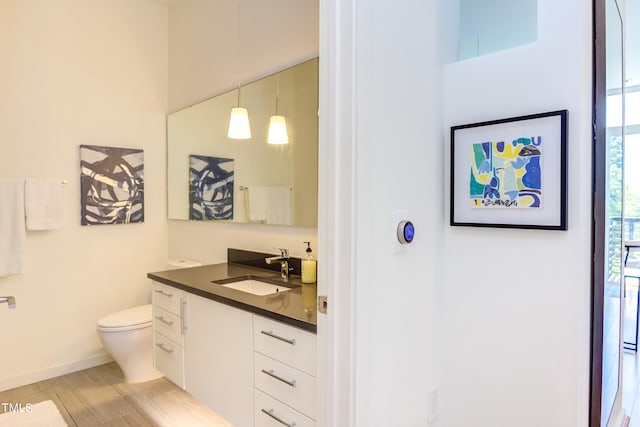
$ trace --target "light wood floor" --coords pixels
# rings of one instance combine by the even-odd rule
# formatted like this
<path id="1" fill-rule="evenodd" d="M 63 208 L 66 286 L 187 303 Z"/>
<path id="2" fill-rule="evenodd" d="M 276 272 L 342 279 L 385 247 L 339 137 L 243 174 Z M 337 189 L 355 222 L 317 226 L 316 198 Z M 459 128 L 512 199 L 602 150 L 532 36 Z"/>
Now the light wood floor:
<path id="1" fill-rule="evenodd" d="M 150 426 L 204 426 L 227 427 L 231 425 L 187 393 L 165 378 L 158 379 L 142 383 L 124 383 L 122 374 L 118 366 L 113 362 L 108 364 L 73 373 L 6 391 L 0 393 L 0 402 L 8 402 L 25 405 L 29 403 L 33 404 L 47 400 L 52 400 L 69 426 L 133 426 L 137 427 Z"/>
<path id="2" fill-rule="evenodd" d="M 623 369 L 623 391 L 622 389 L 623 406 L 627 411 L 627 413 L 630 417 L 630 423 L 628 427 L 640 427 L 640 362 L 638 354 L 626 351 L 623 357 L 624 368 Z"/>
<path id="3" fill-rule="evenodd" d="M 622 404 L 630 418 L 630 423 L 628 427 L 640 427 L 640 357 L 639 353 L 625 350 L 623 356 L 623 375 L 622 398 Z M 625 329 L 631 333 L 625 334 L 625 341 L 635 342 L 633 334 L 635 330 L 635 318 L 637 310 L 636 305 L 638 288 L 626 291 L 628 292 L 624 315 Z"/>

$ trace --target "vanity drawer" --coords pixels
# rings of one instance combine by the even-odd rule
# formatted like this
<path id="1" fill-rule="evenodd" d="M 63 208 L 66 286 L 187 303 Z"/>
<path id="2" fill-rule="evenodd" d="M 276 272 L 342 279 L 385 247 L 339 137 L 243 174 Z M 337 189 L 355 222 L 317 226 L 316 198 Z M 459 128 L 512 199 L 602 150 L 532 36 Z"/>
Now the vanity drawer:
<path id="1" fill-rule="evenodd" d="M 256 388 L 288 405 L 307 416 L 315 420 L 316 414 L 317 381 L 315 377 L 293 368 L 254 351 L 254 384 Z"/>
<path id="2" fill-rule="evenodd" d="M 269 319 L 254 314 L 254 350 L 273 358 L 313 376 L 316 376 L 316 354 L 317 338 L 315 334 Z"/>
<path id="3" fill-rule="evenodd" d="M 156 282 L 152 282 L 152 302 L 155 307 L 159 307 L 169 312 L 179 316 L 181 312 L 181 301 L 182 291 L 172 287 L 162 284 Z"/>
<path id="4" fill-rule="evenodd" d="M 154 334 L 154 367 L 177 385 L 185 389 L 184 372 L 184 352 L 183 347 L 177 344 L 156 331 Z"/>
<path id="5" fill-rule="evenodd" d="M 302 414 L 279 401 L 269 396 L 258 390 L 254 389 L 254 408 L 255 427 L 282 427 L 288 425 L 298 427 L 316 427 L 316 422 Z"/>
<path id="6" fill-rule="evenodd" d="M 158 307 L 153 307 L 153 321 L 154 331 L 160 333 L 181 346 L 184 346 L 184 338 L 182 334 L 182 322 L 180 317 L 165 310 Z"/>

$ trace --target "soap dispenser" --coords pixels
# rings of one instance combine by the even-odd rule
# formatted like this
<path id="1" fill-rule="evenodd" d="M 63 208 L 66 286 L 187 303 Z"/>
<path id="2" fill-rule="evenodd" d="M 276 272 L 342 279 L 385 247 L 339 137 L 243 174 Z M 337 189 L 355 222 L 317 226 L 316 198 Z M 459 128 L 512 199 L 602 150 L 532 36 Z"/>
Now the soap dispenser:
<path id="1" fill-rule="evenodd" d="M 315 258 L 312 253 L 312 250 L 310 246 L 310 242 L 303 242 L 307 244 L 306 254 L 301 262 L 301 282 L 307 284 L 316 283 L 317 263 Z"/>

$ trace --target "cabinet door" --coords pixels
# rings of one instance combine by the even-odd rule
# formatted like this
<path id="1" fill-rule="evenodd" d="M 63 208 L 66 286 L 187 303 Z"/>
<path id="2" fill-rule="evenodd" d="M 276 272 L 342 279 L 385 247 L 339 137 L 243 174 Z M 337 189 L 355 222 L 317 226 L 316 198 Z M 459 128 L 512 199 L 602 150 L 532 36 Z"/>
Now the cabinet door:
<path id="1" fill-rule="evenodd" d="M 316 373 L 316 364 L 317 342 L 316 335 L 271 319 L 268 319 L 254 314 L 254 350 L 309 374 L 315 377 Z"/>
<path id="2" fill-rule="evenodd" d="M 156 332 L 154 335 L 154 367 L 177 385 L 185 389 L 184 379 L 183 348 L 161 334 Z"/>
<path id="3" fill-rule="evenodd" d="M 255 427 L 281 427 L 285 426 L 306 427 L 316 427 L 316 422 L 272 397 L 256 389 L 254 392 L 254 403 Z"/>
<path id="4" fill-rule="evenodd" d="M 310 375 L 256 352 L 254 356 L 255 365 L 254 370 L 255 374 L 254 379 L 256 388 L 271 396 L 312 419 L 316 419 L 317 382 L 316 378 Z"/>
<path id="5" fill-rule="evenodd" d="M 152 302 L 154 307 L 158 307 L 179 316 L 181 312 L 180 309 L 180 304 L 183 291 L 157 282 L 152 282 Z"/>
<path id="6" fill-rule="evenodd" d="M 187 391 L 200 400 L 225 419 L 238 427 L 253 426 L 253 358 L 252 335 L 252 315 L 247 312 L 188 293 L 185 294 L 187 299 L 185 318 L 186 322 L 185 343 L 185 381 Z"/>
<path id="7" fill-rule="evenodd" d="M 154 331 L 163 335 L 181 346 L 184 346 L 181 324 L 182 326 L 182 318 L 158 307 L 153 307 L 153 323 Z"/>

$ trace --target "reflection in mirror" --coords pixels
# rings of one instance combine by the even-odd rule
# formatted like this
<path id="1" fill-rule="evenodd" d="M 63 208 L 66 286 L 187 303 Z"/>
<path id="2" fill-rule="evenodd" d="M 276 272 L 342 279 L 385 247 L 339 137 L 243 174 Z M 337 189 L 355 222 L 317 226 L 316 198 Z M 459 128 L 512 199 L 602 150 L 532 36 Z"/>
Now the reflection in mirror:
<path id="1" fill-rule="evenodd" d="M 242 104 L 247 108 L 253 137 L 246 140 L 231 140 L 227 136 L 231 108 L 237 105 L 238 88 L 168 115 L 168 219 L 222 221 L 226 222 L 307 226 L 317 226 L 318 78 L 318 59 L 315 58 L 241 87 Z M 285 116 L 289 143 L 280 145 L 267 144 L 270 117 L 276 114 L 276 96 L 278 115 Z"/>
<path id="2" fill-rule="evenodd" d="M 620 114 L 616 117 L 615 111 L 622 112 L 624 103 L 623 21 L 616 0 L 606 0 L 606 63 L 607 99 L 606 108 L 607 112 L 606 123 L 606 182 L 605 213 L 607 219 L 604 234 L 607 245 L 604 262 L 604 285 L 602 375 L 601 425 L 607 425 L 616 405 L 620 405 L 620 393 L 621 355 L 620 346 L 622 325 L 623 235 L 623 191 L 624 115 Z"/>

